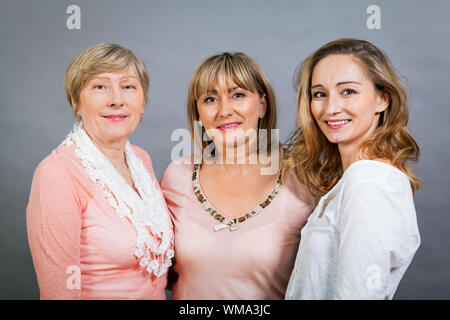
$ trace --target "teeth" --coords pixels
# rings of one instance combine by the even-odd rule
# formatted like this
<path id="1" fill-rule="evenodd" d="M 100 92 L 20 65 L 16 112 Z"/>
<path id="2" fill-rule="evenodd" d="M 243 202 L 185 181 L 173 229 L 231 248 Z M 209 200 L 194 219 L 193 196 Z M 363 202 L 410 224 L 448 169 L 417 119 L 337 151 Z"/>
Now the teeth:
<path id="1" fill-rule="evenodd" d="M 341 121 L 327 121 L 328 124 L 333 125 L 342 125 L 347 123 L 351 120 L 343 120 Z"/>
<path id="2" fill-rule="evenodd" d="M 236 124 L 232 124 L 228 125 L 224 125 L 223 127 L 233 127 L 238 125 Z"/>

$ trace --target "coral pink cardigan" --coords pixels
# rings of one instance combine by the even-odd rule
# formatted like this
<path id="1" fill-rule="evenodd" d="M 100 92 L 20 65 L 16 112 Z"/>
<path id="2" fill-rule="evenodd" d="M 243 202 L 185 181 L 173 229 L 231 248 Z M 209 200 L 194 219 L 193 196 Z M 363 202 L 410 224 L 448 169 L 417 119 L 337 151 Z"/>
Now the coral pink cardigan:
<path id="1" fill-rule="evenodd" d="M 28 238 L 39 285 L 41 299 L 165 299 L 165 289 L 167 281 L 167 273 L 158 278 L 152 276 L 140 265 L 134 253 L 136 249 L 136 231 L 129 220 L 118 215 L 105 198 L 100 187 L 90 179 L 73 149 L 64 146 L 60 146 L 39 164 L 34 174 L 29 201 L 26 212 Z M 136 146 L 132 146 L 135 153 L 143 162 L 157 188 L 161 190 L 154 174 L 150 157 L 144 150 Z"/>

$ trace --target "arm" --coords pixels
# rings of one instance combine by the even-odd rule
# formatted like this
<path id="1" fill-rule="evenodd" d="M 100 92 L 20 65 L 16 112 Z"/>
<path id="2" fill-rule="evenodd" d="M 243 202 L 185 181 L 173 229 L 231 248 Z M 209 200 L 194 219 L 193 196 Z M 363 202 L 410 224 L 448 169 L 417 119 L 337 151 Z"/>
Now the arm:
<path id="1" fill-rule="evenodd" d="M 26 212 L 27 228 L 29 244 L 40 289 L 41 299 L 81 299 L 80 284 L 81 280 L 80 261 L 80 241 L 82 212 L 72 176 L 62 165 L 52 158 L 48 158 L 38 166 L 34 175 L 28 204 Z"/>
<path id="2" fill-rule="evenodd" d="M 409 218 L 400 199 L 398 190 L 394 190 L 384 183 L 376 182 L 365 182 L 353 186 L 343 197 L 339 224 L 340 244 L 339 242 L 336 293 L 335 299 L 386 299 L 391 270 L 403 264 L 406 259 L 410 257 L 411 251 L 410 243 Z"/>

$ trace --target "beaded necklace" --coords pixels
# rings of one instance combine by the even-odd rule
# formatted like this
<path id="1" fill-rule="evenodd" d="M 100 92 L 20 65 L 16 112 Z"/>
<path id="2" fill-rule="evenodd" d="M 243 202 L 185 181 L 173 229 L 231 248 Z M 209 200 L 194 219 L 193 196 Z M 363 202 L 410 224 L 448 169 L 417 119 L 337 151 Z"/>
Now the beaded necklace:
<path id="1" fill-rule="evenodd" d="M 219 231 L 228 227 L 230 231 L 234 231 L 239 228 L 239 224 L 255 216 L 271 203 L 274 198 L 277 194 L 281 185 L 281 170 L 278 176 L 277 180 L 267 198 L 252 210 L 246 214 L 230 219 L 224 216 L 218 212 L 207 199 L 204 194 L 201 188 L 199 181 L 199 174 L 200 164 L 194 164 L 192 180 L 194 193 L 199 201 L 203 206 L 206 211 L 215 219 L 221 222 L 214 227 L 214 231 Z"/>

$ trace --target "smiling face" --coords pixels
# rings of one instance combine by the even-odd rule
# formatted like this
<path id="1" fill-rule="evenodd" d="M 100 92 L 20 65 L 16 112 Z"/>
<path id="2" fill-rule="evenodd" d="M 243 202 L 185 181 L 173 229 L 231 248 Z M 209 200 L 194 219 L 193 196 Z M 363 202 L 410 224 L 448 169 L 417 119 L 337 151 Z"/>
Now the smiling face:
<path id="1" fill-rule="evenodd" d="M 366 68 L 360 60 L 349 55 L 329 55 L 318 62 L 313 71 L 311 82 L 311 112 L 320 129 L 331 143 L 337 143 L 341 147 L 350 147 L 355 149 L 375 131 L 379 120 L 379 113 L 385 110 L 389 104 L 389 97 L 385 93 L 378 91 L 367 73 Z"/>
<path id="2" fill-rule="evenodd" d="M 250 128 L 256 135 L 258 128 L 258 120 L 264 117 L 266 110 L 266 102 L 264 96 L 262 98 L 257 94 L 239 87 L 231 80 L 224 76 L 219 76 L 212 91 L 200 95 L 197 101 L 197 107 L 199 118 L 207 132 L 212 132 L 216 134 L 210 134 L 211 138 L 216 144 L 220 148 L 219 138 L 228 146 L 234 147 L 235 142 L 239 143 L 246 140 L 242 139 Z"/>
<path id="3" fill-rule="evenodd" d="M 79 99 L 79 103 L 73 105 L 75 112 L 82 117 L 84 128 L 89 135 L 97 144 L 106 145 L 114 143 L 125 143 L 129 136 L 136 128 L 145 109 L 145 102 L 143 89 L 135 68 L 133 65 L 127 69 L 119 72 L 107 72 L 96 74 L 88 81 L 80 92 Z"/>

